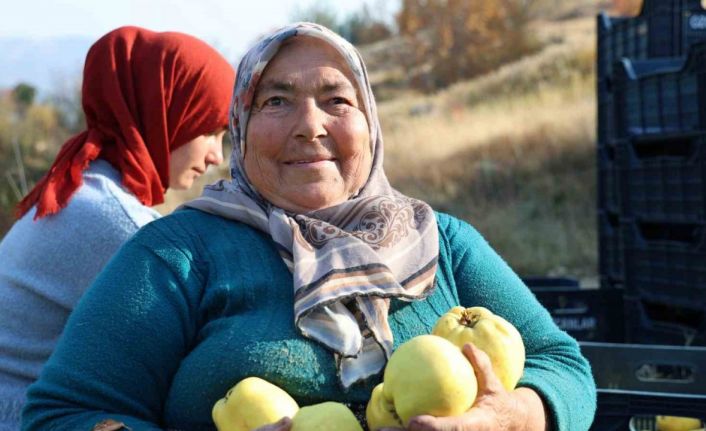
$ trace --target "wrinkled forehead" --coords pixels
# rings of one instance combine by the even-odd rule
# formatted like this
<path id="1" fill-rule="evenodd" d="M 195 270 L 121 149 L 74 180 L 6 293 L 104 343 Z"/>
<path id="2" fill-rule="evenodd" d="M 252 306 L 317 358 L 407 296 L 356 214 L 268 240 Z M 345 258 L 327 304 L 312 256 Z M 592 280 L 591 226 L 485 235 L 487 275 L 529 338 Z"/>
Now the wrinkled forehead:
<path id="1" fill-rule="evenodd" d="M 314 49 L 325 49 L 337 60 L 338 68 L 351 82 L 355 88 L 367 114 L 370 108 L 367 79 L 361 59 L 354 47 L 347 41 L 338 35 L 323 27 L 308 23 L 300 23 L 282 29 L 263 39 L 250 50 L 242 60 L 239 66 L 235 92 L 237 98 L 234 102 L 240 103 L 242 107 L 249 108 L 256 89 L 268 66 L 283 50 L 295 45 L 307 45 Z"/>
<path id="2" fill-rule="evenodd" d="M 327 66 L 335 69 L 343 75 L 356 90 L 360 92 L 350 65 L 335 47 L 320 39 L 308 36 L 295 36 L 284 41 L 277 52 L 265 67 L 261 78 L 257 85 L 258 89 L 262 87 L 264 81 L 271 79 L 273 74 L 273 69 L 278 69 L 278 74 L 287 73 L 295 75 L 301 73 L 302 69 L 313 64 Z"/>
<path id="3" fill-rule="evenodd" d="M 352 92 L 357 102 L 357 106 L 363 109 L 366 104 L 362 92 L 348 63 L 336 48 L 320 39 L 307 36 L 296 36 L 286 40 L 265 68 L 256 86 L 254 97 L 257 100 L 260 94 L 267 94 L 271 91 L 280 91 L 297 92 L 306 88 L 328 92 L 334 90 L 339 91 Z"/>

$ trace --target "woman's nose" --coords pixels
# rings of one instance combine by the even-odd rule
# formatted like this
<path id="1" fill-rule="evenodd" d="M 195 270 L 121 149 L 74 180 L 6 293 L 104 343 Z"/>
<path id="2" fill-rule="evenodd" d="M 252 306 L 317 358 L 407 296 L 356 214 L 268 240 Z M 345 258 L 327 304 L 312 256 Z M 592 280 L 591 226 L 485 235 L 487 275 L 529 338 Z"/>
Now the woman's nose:
<path id="1" fill-rule="evenodd" d="M 308 99 L 302 102 L 298 109 L 294 132 L 294 136 L 305 141 L 311 141 L 326 136 L 327 132 L 324 126 L 325 122 L 326 114 L 318 105 L 315 100 Z"/>
<path id="2" fill-rule="evenodd" d="M 222 141 L 217 139 L 217 142 L 212 146 L 211 150 L 207 153 L 206 162 L 209 165 L 219 165 L 223 162 Z"/>

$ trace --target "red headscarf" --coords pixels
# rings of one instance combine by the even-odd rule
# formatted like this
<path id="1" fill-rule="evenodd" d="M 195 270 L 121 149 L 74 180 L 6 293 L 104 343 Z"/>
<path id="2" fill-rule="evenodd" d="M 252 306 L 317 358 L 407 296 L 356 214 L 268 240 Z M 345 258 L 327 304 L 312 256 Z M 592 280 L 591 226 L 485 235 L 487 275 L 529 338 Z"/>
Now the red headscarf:
<path id="1" fill-rule="evenodd" d="M 170 152 L 197 137 L 227 127 L 230 96 L 235 78 L 233 69 L 219 53 L 202 41 L 186 34 L 171 32 L 158 33 L 136 27 L 122 27 L 107 34 L 97 41 L 88 52 L 83 73 L 82 103 L 88 129 L 64 143 L 49 171 L 17 206 L 18 217 L 24 215 L 34 204 L 38 205 L 35 219 L 58 212 L 65 207 L 73 194 L 82 184 L 82 173 L 95 158 L 104 159 L 122 173 L 122 183 L 147 207 L 164 202 L 164 193 L 169 183 L 169 168 Z"/>

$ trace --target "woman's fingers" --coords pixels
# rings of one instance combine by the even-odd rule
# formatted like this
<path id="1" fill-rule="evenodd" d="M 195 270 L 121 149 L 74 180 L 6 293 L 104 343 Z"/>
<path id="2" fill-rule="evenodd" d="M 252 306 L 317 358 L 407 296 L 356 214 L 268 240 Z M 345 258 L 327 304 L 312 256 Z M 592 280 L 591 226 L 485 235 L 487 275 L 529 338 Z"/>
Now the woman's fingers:
<path id="1" fill-rule="evenodd" d="M 278 422 L 260 427 L 254 431 L 289 431 L 291 428 L 292 420 L 288 417 L 284 417 L 278 421 Z"/>
<path id="2" fill-rule="evenodd" d="M 512 411 L 508 394 L 494 371 L 489 357 L 485 352 L 468 342 L 463 346 L 462 351 L 473 367 L 478 383 L 478 392 L 477 401 L 473 408 L 461 416 L 447 417 L 435 417 L 428 415 L 422 415 L 411 418 L 406 431 L 453 431 L 480 430 L 502 430 L 507 429 L 503 420 L 497 417 L 498 412 Z"/>
<path id="3" fill-rule="evenodd" d="M 468 428 L 469 422 L 466 417 L 435 417 L 428 415 L 422 415 L 411 419 L 407 428 L 408 431 L 463 431 L 471 428 Z"/>
<path id="4" fill-rule="evenodd" d="M 503 391 L 504 389 L 501 382 L 493 370 L 489 356 L 483 351 L 471 343 L 467 343 L 463 346 L 462 351 L 473 367 L 478 383 L 478 389 L 479 395 L 484 392 L 492 392 Z"/>

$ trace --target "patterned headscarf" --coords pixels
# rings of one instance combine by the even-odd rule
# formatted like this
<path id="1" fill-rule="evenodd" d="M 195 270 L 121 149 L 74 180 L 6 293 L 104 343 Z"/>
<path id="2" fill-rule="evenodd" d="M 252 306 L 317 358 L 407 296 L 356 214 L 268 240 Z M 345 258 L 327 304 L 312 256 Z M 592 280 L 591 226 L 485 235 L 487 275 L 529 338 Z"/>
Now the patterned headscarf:
<path id="1" fill-rule="evenodd" d="M 234 146 L 231 161 L 231 181 L 221 181 L 206 188 L 202 196 L 184 205 L 249 224 L 269 234 L 275 242 L 285 263 L 293 275 L 295 325 L 302 335 L 320 342 L 334 352 L 341 382 L 345 388 L 382 370 L 392 351 L 393 336 L 388 323 L 389 298 L 412 300 L 424 298 L 433 291 L 438 255 L 438 236 L 435 215 L 426 203 L 403 195 L 391 187 L 383 170 L 383 143 L 374 99 L 365 67 L 358 51 L 341 37 L 322 26 L 309 23 L 296 23 L 283 28 L 261 40 L 246 54 L 239 65 L 231 108 L 230 130 Z M 246 130 L 255 91 L 268 63 L 276 54 L 284 41 L 297 35 L 317 38 L 335 47 L 350 67 L 368 123 L 373 154 L 372 168 L 366 183 L 358 193 L 341 204 L 302 214 L 294 214 L 277 207 L 262 197 L 248 180 L 243 167 L 244 155 L 247 150 Z"/>

